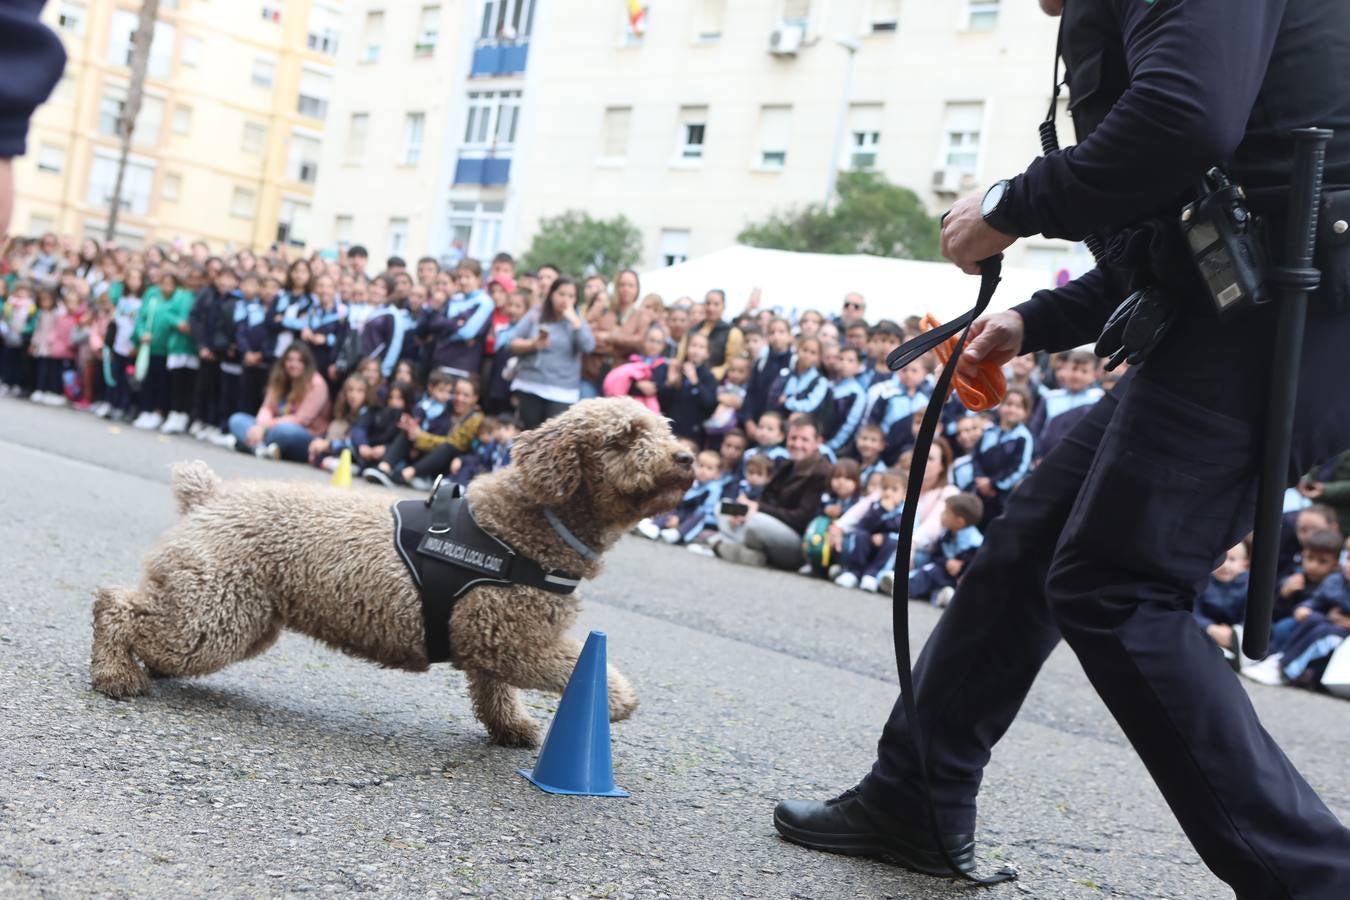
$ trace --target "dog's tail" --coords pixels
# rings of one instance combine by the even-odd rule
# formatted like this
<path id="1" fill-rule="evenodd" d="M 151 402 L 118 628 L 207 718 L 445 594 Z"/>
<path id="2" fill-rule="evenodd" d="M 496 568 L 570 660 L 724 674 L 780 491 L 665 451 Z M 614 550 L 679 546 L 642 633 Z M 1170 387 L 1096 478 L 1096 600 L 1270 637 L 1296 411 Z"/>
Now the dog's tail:
<path id="1" fill-rule="evenodd" d="M 220 479 L 212 472 L 207 463 L 201 460 L 195 460 L 191 462 L 178 464 L 173 469 L 171 478 L 173 493 L 181 513 L 185 514 L 210 498 L 221 483 Z"/>

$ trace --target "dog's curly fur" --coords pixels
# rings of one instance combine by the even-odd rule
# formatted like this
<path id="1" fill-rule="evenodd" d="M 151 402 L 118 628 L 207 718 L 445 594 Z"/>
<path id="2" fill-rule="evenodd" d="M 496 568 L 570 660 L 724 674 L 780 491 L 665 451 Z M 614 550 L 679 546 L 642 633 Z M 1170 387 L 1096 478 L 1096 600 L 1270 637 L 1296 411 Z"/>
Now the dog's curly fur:
<path id="1" fill-rule="evenodd" d="M 311 484 L 247 481 L 222 483 L 201 460 L 176 467 L 172 486 L 182 517 L 147 555 L 139 587 L 100 587 L 95 593 L 90 673 L 93 688 L 115 699 L 145 693 L 150 677 L 201 676 L 268 650 L 284 628 L 304 633 L 344 652 L 390 667 L 422 672 L 428 668 L 421 600 L 416 586 L 395 549 L 389 498 L 366 491 L 343 492 Z M 550 506 L 582 542 L 601 555 L 642 517 L 673 507 L 692 480 L 692 456 L 674 441 L 667 422 L 629 398 L 588 400 L 517 440 L 511 466 L 473 481 L 468 496 L 481 527 L 545 567 L 592 579 L 602 566 L 571 549 L 548 524 L 541 511 Z M 579 612 L 578 598 L 515 585 L 475 587 L 457 602 L 450 624 L 453 665 L 466 672 L 474 711 L 496 744 L 526 746 L 537 744 L 539 728 L 520 702 L 517 688 L 562 692 L 581 648 L 564 634 Z M 608 678 L 610 718 L 625 719 L 637 705 L 636 694 L 622 674 L 610 666 Z"/>

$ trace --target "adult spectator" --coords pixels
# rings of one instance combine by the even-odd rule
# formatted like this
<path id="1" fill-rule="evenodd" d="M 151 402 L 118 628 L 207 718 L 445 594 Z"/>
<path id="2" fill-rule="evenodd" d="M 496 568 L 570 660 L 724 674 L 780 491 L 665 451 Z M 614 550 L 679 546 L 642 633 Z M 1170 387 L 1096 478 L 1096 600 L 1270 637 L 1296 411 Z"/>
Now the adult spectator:
<path id="1" fill-rule="evenodd" d="M 518 411 L 524 428 L 529 429 L 564 411 L 579 400 L 582 356 L 594 350 L 595 340 L 589 326 L 577 313 L 577 285 L 571 278 L 560 277 L 554 281 L 541 307 L 530 311 L 521 321 L 509 348 L 520 360 L 513 386 L 518 395 Z"/>
<path id="2" fill-rule="evenodd" d="M 354 245 L 346 253 L 348 268 L 353 277 L 358 280 L 369 280 L 367 269 L 369 258 L 368 250 L 362 245 Z"/>
<path id="3" fill-rule="evenodd" d="M 720 558 L 742 564 L 796 570 L 802 562 L 801 542 L 806 527 L 818 513 L 822 495 L 828 490 L 832 464 L 819 451 L 821 440 L 815 420 L 804 414 L 795 414 L 789 420 L 787 444 L 789 464 L 780 466 L 757 501 L 745 500 L 748 511 L 744 517 L 732 517 L 729 524 L 736 528 L 744 524 L 743 543 L 725 537 L 716 544 L 715 553 Z"/>
<path id="4" fill-rule="evenodd" d="M 847 323 L 855 321 L 866 321 L 866 300 L 859 292 L 848 292 L 843 299 L 841 313 L 831 318 L 841 331 L 847 332 Z"/>
<path id="5" fill-rule="evenodd" d="M 326 382 L 316 370 L 312 354 L 303 343 L 291 345 L 273 366 L 264 400 L 256 415 L 238 411 L 230 417 L 228 427 L 235 440 L 236 449 L 265 458 L 307 462 L 310 441 L 325 434 L 329 421 L 329 395 Z"/>
<path id="6" fill-rule="evenodd" d="M 707 292 L 703 306 L 706 310 L 706 315 L 696 327 L 690 327 L 690 333 L 700 333 L 708 337 L 709 351 L 709 367 L 719 382 L 725 375 L 728 361 L 739 355 L 744 346 L 744 336 L 740 329 L 723 319 L 726 305 L 725 291 L 718 289 L 713 289 Z M 685 342 L 681 342 L 679 354 L 683 359 Z"/>
<path id="7" fill-rule="evenodd" d="M 27 2 L 6 4 L 0 8 L 0 57 L 4 79 L 3 104 L 0 108 L 0 246 L 4 245 L 12 212 L 13 182 L 11 158 L 24 155 L 29 119 L 34 109 L 47 98 L 60 78 L 65 62 L 65 54 L 60 41 L 53 32 L 39 22 L 42 3 Z"/>

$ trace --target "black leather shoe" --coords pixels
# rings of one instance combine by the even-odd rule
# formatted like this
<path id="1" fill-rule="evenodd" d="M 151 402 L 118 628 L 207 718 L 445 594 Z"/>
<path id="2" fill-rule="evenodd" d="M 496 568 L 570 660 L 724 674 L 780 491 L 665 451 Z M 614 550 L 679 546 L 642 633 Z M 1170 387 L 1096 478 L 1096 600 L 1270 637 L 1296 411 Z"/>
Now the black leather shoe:
<path id="1" fill-rule="evenodd" d="M 774 826 L 785 839 L 813 849 L 849 855 L 879 858 L 917 872 L 935 876 L 954 876 L 932 838 L 920 824 L 903 822 L 865 805 L 858 787 L 854 787 L 834 798 L 823 802 L 791 800 L 780 801 L 774 810 Z M 945 847 L 962 872 L 973 872 L 975 867 L 973 834 L 942 836 Z"/>

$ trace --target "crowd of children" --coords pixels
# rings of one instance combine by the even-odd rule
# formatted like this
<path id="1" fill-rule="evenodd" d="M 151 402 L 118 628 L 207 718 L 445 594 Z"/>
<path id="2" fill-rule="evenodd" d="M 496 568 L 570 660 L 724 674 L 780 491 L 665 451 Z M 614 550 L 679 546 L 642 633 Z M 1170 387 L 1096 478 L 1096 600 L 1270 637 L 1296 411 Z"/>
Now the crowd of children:
<path id="1" fill-rule="evenodd" d="M 199 241 L 183 252 L 155 245 L 139 251 L 47 236 L 12 241 L 0 272 L 0 393 L 54 406 L 68 405 L 145 430 L 186 435 L 264 457 L 334 469 L 345 451 L 368 482 L 425 489 L 440 475 L 462 483 L 509 463 L 513 438 L 586 396 L 628 396 L 663 414 L 696 457 L 694 483 L 675 510 L 639 524 L 638 533 L 704 554 L 744 538 L 749 511 L 795 466 L 785 442 L 793 423 L 809 420 L 830 475 L 801 511 L 799 570 L 849 588 L 889 592 L 899 564 L 912 596 L 945 605 L 1010 492 L 1117 380 L 1086 350 L 1010 362 L 1006 397 L 994 413 L 969 413 L 954 395 L 942 403 L 942 432 L 929 458 L 910 560 L 896 560 L 896 537 L 915 432 L 936 383 L 934 359 L 922 358 L 893 373 L 887 355 L 920 328 L 919 319 L 865 321 L 863 299 L 851 293 L 837 317 L 809 309 L 793 317 L 751 303 L 737 318 L 724 320 L 726 296 L 713 289 L 702 299 L 642 297 L 636 272 L 572 279 L 551 265 L 520 273 L 511 255 L 498 254 L 487 269 L 467 258 L 448 268 L 428 257 L 409 267 L 395 256 L 374 276 L 365 249 L 354 246 L 335 259 L 240 252 L 221 258 Z M 1350 632 L 1350 564 L 1337 573 L 1342 547 L 1337 511 L 1317 504 L 1290 516 L 1271 657 L 1247 673 L 1271 682 L 1315 683 L 1330 654 Z M 1195 605 L 1196 619 L 1216 644 L 1231 653 L 1240 643 L 1247 561 L 1241 545 L 1233 549 Z"/>

